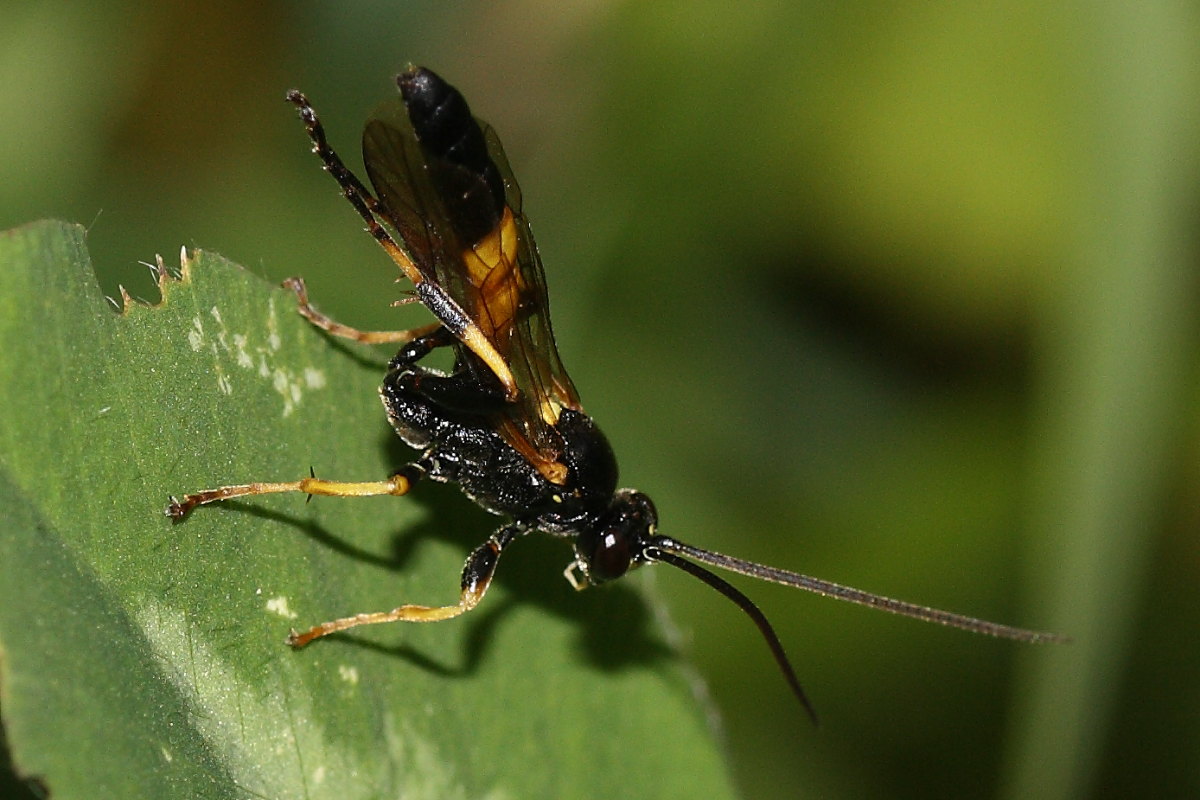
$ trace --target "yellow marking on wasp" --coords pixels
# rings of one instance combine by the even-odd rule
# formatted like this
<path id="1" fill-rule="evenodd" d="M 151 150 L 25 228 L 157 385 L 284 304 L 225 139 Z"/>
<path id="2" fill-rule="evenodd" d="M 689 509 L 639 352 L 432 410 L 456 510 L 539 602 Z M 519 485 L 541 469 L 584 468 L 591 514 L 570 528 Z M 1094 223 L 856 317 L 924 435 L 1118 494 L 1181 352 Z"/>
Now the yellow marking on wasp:
<path id="1" fill-rule="evenodd" d="M 480 295 L 473 317 L 483 323 L 476 329 L 468 328 L 461 337 L 464 343 L 483 360 L 502 382 L 510 399 L 515 399 L 517 392 L 515 381 L 507 364 L 493 343 L 502 341 L 507 337 L 515 321 L 521 294 L 525 285 L 517 263 L 518 231 L 512 210 L 506 206 L 499 224 L 486 236 L 461 254 L 468 278 Z"/>
<path id="2" fill-rule="evenodd" d="M 556 425 L 563 406 L 558 402 L 547 396 L 540 402 L 540 412 L 543 419 L 548 425 L 552 426 Z"/>
<path id="3" fill-rule="evenodd" d="M 486 236 L 461 255 L 469 279 L 479 292 L 479 306 L 476 310 L 476 318 L 492 326 L 485 333 L 503 349 L 516 321 L 524 293 L 529 289 L 517 258 L 519 236 L 516 219 L 511 209 L 506 206 L 499 224 Z M 539 414 L 550 427 L 556 425 L 563 406 L 559 401 L 551 396 L 545 396 L 539 404 Z M 539 470 L 549 479 L 558 484 L 565 476 L 565 469 L 539 466 Z"/>
<path id="4" fill-rule="evenodd" d="M 507 364 L 488 337 L 475 322 L 469 322 L 459 336 L 460 340 L 490 368 L 505 388 L 507 397 L 510 401 L 515 400 L 518 395 L 515 379 Z M 427 282 L 426 278 L 408 254 L 388 236 L 383 233 L 380 227 L 381 234 L 375 236 L 376 240 L 409 280 L 415 285 Z M 511 247 L 515 251 L 516 242 L 515 221 L 511 221 L 511 213 L 506 207 L 506 213 L 513 243 Z"/>
<path id="5" fill-rule="evenodd" d="M 561 485 L 565 482 L 568 474 L 568 468 L 563 464 L 556 462 L 551 462 L 536 465 L 538 470 L 547 480 L 553 483 Z"/>
<path id="6" fill-rule="evenodd" d="M 510 273 L 515 265 L 518 237 L 515 218 L 510 208 L 506 206 L 502 217 L 497 226 L 482 239 L 463 253 L 463 260 L 473 284 L 478 288 L 482 288 L 497 267 L 505 267 Z"/>
<path id="7" fill-rule="evenodd" d="M 516 260 L 518 237 L 515 219 L 510 208 L 506 206 L 502 218 L 494 230 L 461 255 L 469 278 L 480 294 L 476 318 L 491 322 L 493 338 L 499 339 L 509 331 L 514 324 L 522 290 L 526 288 Z"/>
<path id="8" fill-rule="evenodd" d="M 506 392 L 506 398 L 510 401 L 515 401 L 519 394 L 514 377 L 506 362 L 480 328 L 474 324 L 470 324 L 460 335 L 461 341 L 481 359 L 497 377 L 505 388 Z"/>

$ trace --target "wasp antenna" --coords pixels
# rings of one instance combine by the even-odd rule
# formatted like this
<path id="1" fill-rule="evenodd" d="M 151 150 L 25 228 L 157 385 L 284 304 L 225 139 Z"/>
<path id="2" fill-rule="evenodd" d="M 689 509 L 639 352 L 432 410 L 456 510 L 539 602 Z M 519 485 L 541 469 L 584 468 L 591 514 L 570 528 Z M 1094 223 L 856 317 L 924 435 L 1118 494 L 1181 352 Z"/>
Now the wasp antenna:
<path id="1" fill-rule="evenodd" d="M 828 597 L 893 613 L 898 615 L 995 637 L 1033 643 L 1051 642 L 1062 643 L 1070 641 L 1069 637 L 1010 626 L 960 614 L 895 599 L 793 572 L 697 548 L 667 537 L 659 536 L 650 545 L 660 552 L 685 556 L 709 565 L 755 578 L 801 589 Z"/>
<path id="2" fill-rule="evenodd" d="M 656 542 L 646 548 L 646 558 L 672 565 L 696 577 L 728 598 L 747 614 L 759 629 L 787 682 L 815 725 L 820 725 L 815 709 L 807 697 L 776 633 L 764 614 L 747 596 L 723 579 L 709 571 L 673 553 L 666 546 Z M 673 545 L 673 540 L 665 540 Z"/>

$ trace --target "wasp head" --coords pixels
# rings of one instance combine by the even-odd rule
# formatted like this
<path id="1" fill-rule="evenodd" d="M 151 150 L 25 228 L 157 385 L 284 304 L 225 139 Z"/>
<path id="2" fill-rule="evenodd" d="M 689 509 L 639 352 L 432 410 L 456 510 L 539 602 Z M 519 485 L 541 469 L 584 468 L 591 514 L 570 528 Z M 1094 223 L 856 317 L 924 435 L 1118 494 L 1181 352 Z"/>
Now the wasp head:
<path id="1" fill-rule="evenodd" d="M 590 584 L 600 584 L 622 576 L 631 568 L 647 561 L 646 548 L 654 536 L 657 523 L 657 512 L 649 497 L 637 490 L 623 489 L 616 492 L 606 511 L 578 534 L 575 541 L 576 563 Z"/>

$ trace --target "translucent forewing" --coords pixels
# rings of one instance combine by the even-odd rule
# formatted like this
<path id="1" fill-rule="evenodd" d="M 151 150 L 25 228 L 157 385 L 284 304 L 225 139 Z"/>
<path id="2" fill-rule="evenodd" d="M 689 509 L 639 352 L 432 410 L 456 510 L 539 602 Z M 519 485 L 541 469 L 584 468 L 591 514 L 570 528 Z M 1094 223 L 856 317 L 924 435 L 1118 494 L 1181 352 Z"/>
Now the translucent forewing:
<path id="1" fill-rule="evenodd" d="M 561 462 L 561 441 L 554 427 L 562 408 L 579 409 L 578 395 L 558 356 L 550 321 L 544 275 L 527 221 L 521 211 L 520 192 L 498 139 L 490 127 L 471 119 L 470 124 L 480 126 L 490 162 L 504 180 L 504 208 L 489 209 L 477 202 L 462 207 L 461 197 L 485 198 L 490 190 L 482 174 L 439 158 L 421 144 L 402 99 L 395 99 L 379 107 L 366 126 L 363 142 L 364 160 L 378 199 L 377 211 L 399 233 L 420 273 L 466 315 L 511 373 L 518 394 L 493 419 L 494 427 L 508 443 L 531 460 L 550 481 L 562 482 L 566 471 Z M 480 359 L 476 347 L 460 338 L 459 361 L 484 381 L 494 370 Z M 476 234 L 484 220 L 492 227 L 483 235 Z M 495 213 L 489 221 L 477 217 L 484 213 Z"/>

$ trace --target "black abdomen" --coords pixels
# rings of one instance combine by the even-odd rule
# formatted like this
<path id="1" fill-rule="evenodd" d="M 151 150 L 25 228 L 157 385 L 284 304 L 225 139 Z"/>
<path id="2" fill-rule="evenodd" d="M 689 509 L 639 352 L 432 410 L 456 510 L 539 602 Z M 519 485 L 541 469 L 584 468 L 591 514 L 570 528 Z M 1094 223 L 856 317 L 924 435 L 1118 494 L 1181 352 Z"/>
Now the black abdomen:
<path id="1" fill-rule="evenodd" d="M 464 245 L 475 244 L 494 229 L 502 216 L 506 199 L 503 178 L 488 153 L 485 137 L 462 95 L 433 72 L 422 67 L 412 67 L 396 79 L 415 134 L 426 156 L 432 179 L 440 194 L 450 223 Z"/>

